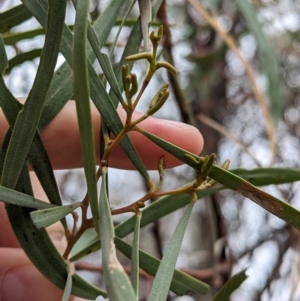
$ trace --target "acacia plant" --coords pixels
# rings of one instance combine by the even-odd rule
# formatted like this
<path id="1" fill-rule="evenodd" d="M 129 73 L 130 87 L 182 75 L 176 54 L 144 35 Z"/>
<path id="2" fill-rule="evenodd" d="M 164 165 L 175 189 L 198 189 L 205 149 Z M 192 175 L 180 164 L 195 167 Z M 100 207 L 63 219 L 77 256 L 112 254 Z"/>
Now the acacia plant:
<path id="1" fill-rule="evenodd" d="M 0 198 L 5 204 L 12 227 L 22 247 L 35 266 L 51 281 L 65 291 L 63 299 L 68 301 L 70 294 L 93 300 L 100 295 L 114 300 L 138 300 L 139 282 L 139 267 L 155 278 L 148 301 L 166 300 L 170 290 L 179 295 L 183 295 L 191 291 L 205 295 L 209 289 L 208 285 L 175 268 L 183 237 L 194 205 L 196 201 L 221 189 L 230 189 L 246 197 L 296 228 L 300 230 L 300 213 L 294 208 L 273 196 L 259 189 L 258 185 L 277 184 L 299 180 L 299 172 L 285 169 L 229 170 L 228 159 L 220 168 L 216 163 L 216 156 L 212 154 L 204 157 L 194 155 L 169 143 L 139 127 L 139 123 L 160 110 L 169 97 L 169 83 L 163 83 L 151 101 L 147 112 L 135 121 L 132 115 L 154 74 L 163 68 L 176 75 L 176 69 L 171 64 L 157 59 L 157 50 L 163 36 L 163 26 L 157 27 L 150 33 L 148 42 L 148 24 L 155 16 L 162 2 L 157 0 L 151 9 L 151 1 L 140 1 L 141 17 L 133 26 L 121 59 L 114 67 L 109 56 L 101 51 L 123 5 L 123 1 L 111 1 L 92 26 L 88 20 L 89 1 L 76 0 L 76 18 L 73 31 L 64 24 L 66 1 L 58 0 L 23 0 L 23 4 L 1 14 L 0 67 L 3 76 L 10 66 L 6 57 L 5 43 L 17 42 L 25 36 L 10 33 L 10 28 L 33 16 L 45 30 L 45 41 L 34 83 L 24 105 L 15 98 L 6 86 L 2 76 L 0 82 L 0 105 L 10 126 L 1 147 L 0 165 L 1 175 Z M 79 125 L 87 192 L 84 199 L 71 205 L 63 205 L 51 164 L 41 138 L 40 133 L 73 96 L 75 100 Z M 137 131 L 186 164 L 194 168 L 196 172 L 195 180 L 177 189 L 162 192 L 165 166 L 163 157 L 158 161 L 159 184 L 152 180 L 128 136 L 129 131 Z M 133 164 L 147 183 L 148 193 L 128 206 L 111 210 L 108 189 L 109 158 L 112 151 L 119 143 Z M 185 212 L 179 222 L 161 260 L 153 257 L 139 247 L 140 228 L 184 206 Z M 102 262 L 106 291 L 93 286 L 71 271 L 70 263 L 100 248 L 102 249 Z M 68 244 L 63 257 L 58 253 L 48 236 L 46 228 L 59 220 L 64 227 Z M 101 132 L 100 165 L 96 168 L 95 146 L 90 108 L 90 98 L 102 116 Z M 230 279 L 212 300 L 225 300 L 246 278 L 244 270 Z M 36 173 L 50 203 L 46 203 L 33 197 L 29 174 L 28 161 Z M 81 236 L 92 226 L 99 236 L 90 244 L 70 256 L 72 249 Z M 116 248 L 131 259 L 131 280 L 125 273 L 116 255 Z M 139 78 L 131 70 L 133 63 L 138 60 L 146 60 L 147 69 L 143 78 Z M 132 216 L 114 228 L 111 216 L 132 211 Z M 116 110 L 120 104 L 126 112 L 126 121 L 123 125 Z M 74 218 L 74 228 L 69 231 L 65 218 L 70 213 Z M 91 63 L 97 59 L 104 73 L 100 77 Z M 82 208 L 81 226 L 77 227 L 75 209 Z M 122 239 L 133 231 L 135 236 L 131 246 Z M 65 58 L 65 62 L 55 71 L 59 51 Z M 146 207 L 145 202 L 154 197 L 158 200 Z M 97 181 L 101 181 L 100 198 L 97 192 Z M 87 211 L 90 206 L 93 218 L 88 218 Z M 144 39 L 144 51 L 138 51 Z M 35 32 L 27 32 L 27 38 Z M 284 170 L 281 177 L 275 176 Z"/>

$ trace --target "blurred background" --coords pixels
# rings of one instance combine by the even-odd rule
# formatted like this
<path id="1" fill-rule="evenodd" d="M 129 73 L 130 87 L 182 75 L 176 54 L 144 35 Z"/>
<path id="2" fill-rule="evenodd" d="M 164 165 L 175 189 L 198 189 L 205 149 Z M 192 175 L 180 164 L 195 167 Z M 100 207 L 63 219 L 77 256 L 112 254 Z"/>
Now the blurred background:
<path id="1" fill-rule="evenodd" d="M 270 166 L 299 168 L 300 100 L 300 1 L 294 0 L 236 1 L 232 0 L 194 1 L 173 0 L 163 2 L 152 29 L 157 30 L 158 23 L 164 25 L 164 38 L 159 50 L 160 59 L 173 63 L 179 72 L 176 78 L 162 70 L 157 72 L 138 107 L 138 111 L 146 111 L 153 95 L 162 82 L 171 82 L 171 95 L 163 109 L 157 113 L 157 117 L 182 121 L 194 125 L 203 133 L 205 144 L 202 155 L 216 153 L 219 165 L 226 159 L 231 160 L 231 168 L 241 167 L 249 169 Z M 224 191 L 197 202 L 185 236 L 177 267 L 210 284 L 213 288 L 207 296 L 193 295 L 178 297 L 170 294 L 169 299 L 178 301 L 209 300 L 222 285 L 235 273 L 247 268 L 248 279 L 233 293 L 231 300 L 255 301 L 260 300 L 300 301 L 300 254 L 299 233 L 279 219 L 252 202 L 230 191 Z M 16 97 L 26 97 L 34 80 L 44 36 L 40 33 L 33 37 L 15 42 L 5 41 L 11 66 L 5 76 L 6 84 Z M 148 190 L 142 178 L 137 172 L 111 169 L 109 173 L 110 195 L 113 209 L 135 201 Z M 142 229 L 141 248 L 157 256 L 161 257 L 183 211 L 179 210 Z M 85 193 L 85 182 L 82 170 L 56 171 L 62 195 L 65 203 L 83 200 Z M 194 179 L 194 170 L 184 165 L 166 171 L 163 189 L 176 188 Z M 299 182 L 285 185 L 263 187 L 268 192 L 300 209 Z M 78 266 L 80 273 L 98 285 L 103 285 L 99 271 L 99 251 L 82 260 Z M 131 29 L 129 21 L 121 32 L 113 58 L 113 62 L 118 62 Z M 93 0 L 90 7 L 90 17 L 93 21 L 105 8 L 107 1 Z M 30 19 L 10 31 L 18 33 L 40 27 L 37 21 Z M 147 295 L 150 291 L 152 279 L 142 275 L 143 282 L 140 300 L 147 300 Z M 16 1 L 0 0 L 0 13 L 20 3 Z M 145 62 L 137 62 L 133 70 L 140 78 L 145 72 Z M 66 24 L 74 24 L 74 8 L 69 2 Z M 129 20 L 136 20 L 139 15 L 137 2 L 129 16 Z M 117 25 L 113 29 L 106 48 L 108 52 L 118 29 Z M 121 20 L 131 1 L 124 1 L 124 9 L 120 16 Z M 116 224 L 129 216 L 125 214 L 114 219 Z M 157 171 L 152 171 L 151 176 L 157 181 Z M 60 56 L 58 66 L 65 60 Z M 124 264 L 129 266 L 129 262 L 124 258 Z"/>

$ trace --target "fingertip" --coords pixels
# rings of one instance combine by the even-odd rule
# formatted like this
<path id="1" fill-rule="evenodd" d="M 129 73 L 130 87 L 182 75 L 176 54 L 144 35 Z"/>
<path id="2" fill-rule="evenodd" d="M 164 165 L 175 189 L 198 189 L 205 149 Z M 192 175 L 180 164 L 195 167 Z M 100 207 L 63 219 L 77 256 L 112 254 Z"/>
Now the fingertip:
<path id="1" fill-rule="evenodd" d="M 161 120 L 158 122 L 163 122 L 165 127 L 165 131 L 170 134 L 170 138 L 175 143 L 172 143 L 179 147 L 184 149 L 194 154 L 199 155 L 203 149 L 204 143 L 203 137 L 199 130 L 195 127 L 191 125 L 175 121 L 169 120 Z"/>
<path id="2" fill-rule="evenodd" d="M 57 287 L 53 284 L 41 274 L 35 267 L 31 265 L 26 266 L 14 267 L 7 269 L 4 275 L 2 280 L 1 291 L 1 300 L 6 301 L 16 300 L 21 301 L 29 301 L 42 300 L 46 301 L 57 300 L 61 300 L 63 291 Z"/>
<path id="3" fill-rule="evenodd" d="M 203 148 L 203 138 L 200 132 L 193 126 L 179 122 L 168 120 L 164 120 L 153 117 L 149 117 L 144 121 L 137 125 L 150 133 L 163 139 L 176 146 L 194 154 L 199 155 Z M 164 156 L 167 168 L 173 168 L 184 163 L 172 155 L 138 132 L 130 132 L 129 135 L 138 153 L 146 167 L 149 170 L 157 169 L 158 162 L 161 156 Z M 129 169 L 134 169 L 133 165 L 119 145 L 112 154 L 112 157 L 110 161 L 110 166 L 118 168 Z M 142 115 L 136 111 L 133 115 L 133 121 Z M 122 119 L 122 112 L 119 111 Z"/>

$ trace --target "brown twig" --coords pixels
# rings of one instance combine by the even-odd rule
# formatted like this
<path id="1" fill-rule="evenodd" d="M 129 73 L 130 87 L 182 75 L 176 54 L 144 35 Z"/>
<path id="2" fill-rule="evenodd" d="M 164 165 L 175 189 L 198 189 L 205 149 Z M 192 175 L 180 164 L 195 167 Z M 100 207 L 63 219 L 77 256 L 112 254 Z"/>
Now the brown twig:
<path id="1" fill-rule="evenodd" d="M 197 127 L 197 122 L 192 113 L 191 109 L 189 105 L 185 100 L 184 96 L 180 87 L 176 76 L 168 72 L 168 76 L 175 98 L 180 110 L 183 122 L 191 124 Z M 163 44 L 165 52 L 167 56 L 168 62 L 172 65 L 174 65 L 174 61 L 172 53 L 173 44 L 172 43 L 172 38 L 167 16 L 166 4 L 166 0 L 163 0 L 162 4 L 157 14 L 157 16 L 163 26 L 164 30 L 164 35 Z"/>

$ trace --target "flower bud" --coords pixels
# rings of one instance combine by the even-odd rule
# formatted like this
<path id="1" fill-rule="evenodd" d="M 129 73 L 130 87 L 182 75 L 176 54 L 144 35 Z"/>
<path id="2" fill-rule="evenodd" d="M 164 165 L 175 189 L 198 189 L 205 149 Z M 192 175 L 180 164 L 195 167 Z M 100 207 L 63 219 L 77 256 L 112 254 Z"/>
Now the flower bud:
<path id="1" fill-rule="evenodd" d="M 151 115 L 158 111 L 164 104 L 169 96 L 170 92 L 168 89 L 169 85 L 168 83 L 165 83 L 159 90 L 153 98 L 149 106 L 149 108 L 147 112 L 148 115 Z"/>

